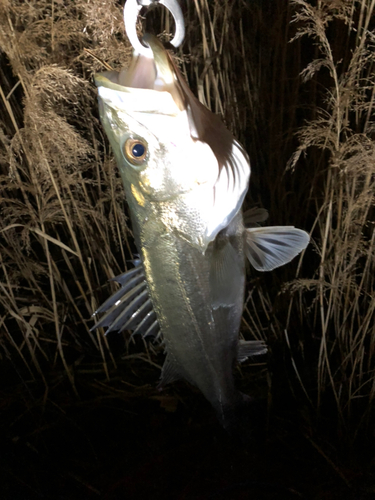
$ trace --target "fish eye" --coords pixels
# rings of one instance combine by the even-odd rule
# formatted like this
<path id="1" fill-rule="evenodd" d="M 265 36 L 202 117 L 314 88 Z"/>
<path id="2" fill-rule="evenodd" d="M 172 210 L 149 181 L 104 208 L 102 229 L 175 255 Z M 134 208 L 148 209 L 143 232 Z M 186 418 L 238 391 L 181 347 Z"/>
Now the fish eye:
<path id="1" fill-rule="evenodd" d="M 125 157 L 128 161 L 134 165 L 139 166 L 137 165 L 142 165 L 146 157 L 148 149 L 147 148 L 147 144 L 143 141 L 139 139 L 128 138 L 124 144 L 123 148 L 123 152 Z"/>

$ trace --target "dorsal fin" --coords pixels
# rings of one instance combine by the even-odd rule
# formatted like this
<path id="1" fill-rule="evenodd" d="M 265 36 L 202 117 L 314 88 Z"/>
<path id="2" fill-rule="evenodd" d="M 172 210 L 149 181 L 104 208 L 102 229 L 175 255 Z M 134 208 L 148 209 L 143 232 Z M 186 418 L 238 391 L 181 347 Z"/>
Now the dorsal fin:
<path id="1" fill-rule="evenodd" d="M 93 315 L 103 312 L 107 312 L 94 326 L 91 330 L 101 327 L 108 327 L 106 332 L 130 330 L 135 334 L 140 334 L 144 337 L 149 336 L 156 336 L 160 337 L 160 330 L 152 304 L 151 299 L 149 298 L 143 266 L 140 259 L 134 261 L 135 267 L 132 269 L 112 279 L 123 286 L 118 290 L 101 305 Z"/>
<path id="2" fill-rule="evenodd" d="M 168 384 L 180 379 L 180 378 L 184 378 L 180 375 L 177 364 L 169 353 L 164 362 L 162 369 L 161 378 L 157 388 L 161 390 Z"/>

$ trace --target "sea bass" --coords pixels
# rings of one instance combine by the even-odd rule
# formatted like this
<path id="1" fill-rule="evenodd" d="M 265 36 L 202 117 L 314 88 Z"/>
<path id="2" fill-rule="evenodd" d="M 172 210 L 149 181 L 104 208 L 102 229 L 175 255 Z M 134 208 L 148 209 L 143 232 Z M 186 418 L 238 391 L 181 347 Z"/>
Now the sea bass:
<path id="1" fill-rule="evenodd" d="M 100 307 L 96 313 L 107 312 L 94 327 L 107 326 L 107 332 L 129 330 L 144 336 L 161 334 L 165 347 L 166 357 L 161 376 L 160 387 L 179 379 L 184 379 L 197 386 L 214 408 L 223 426 L 229 430 L 235 419 L 236 410 L 248 399 L 234 387 L 233 364 L 267 351 L 263 341 L 239 341 L 239 334 L 244 298 L 246 256 L 256 270 L 268 271 L 288 262 L 305 248 L 310 240 L 307 233 L 293 227 L 259 227 L 257 223 L 265 219 L 265 211 L 256 210 L 247 215 L 244 223 L 241 207 L 249 185 L 250 167 L 247 154 L 219 118 L 200 103 L 191 92 L 172 59 L 156 38 L 146 35 L 145 39 L 152 50 L 153 58 L 135 55 L 129 69 L 118 72 L 106 72 L 95 76 L 99 99 L 100 118 L 113 150 L 123 181 L 139 257 L 134 268 L 116 278 L 122 287 Z"/>

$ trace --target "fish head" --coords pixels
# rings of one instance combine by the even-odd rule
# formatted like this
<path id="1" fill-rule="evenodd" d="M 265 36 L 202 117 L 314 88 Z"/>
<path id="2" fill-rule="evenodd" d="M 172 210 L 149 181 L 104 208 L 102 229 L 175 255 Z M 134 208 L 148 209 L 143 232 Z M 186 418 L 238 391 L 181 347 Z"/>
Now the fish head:
<path id="1" fill-rule="evenodd" d="M 168 204 L 169 215 L 166 219 L 166 226 L 175 224 L 190 242 L 204 251 L 219 231 L 225 227 L 240 209 L 248 187 L 250 169 L 247 156 L 218 117 L 208 110 L 194 97 L 166 50 L 156 38 L 146 35 L 146 40 L 152 49 L 153 57 L 149 58 L 142 55 L 135 54 L 129 68 L 120 72 L 106 72 L 94 76 L 98 89 L 100 117 L 114 152 L 127 194 L 132 198 L 134 207 L 157 203 Z M 189 217 L 194 218 L 194 224 L 189 223 Z"/>

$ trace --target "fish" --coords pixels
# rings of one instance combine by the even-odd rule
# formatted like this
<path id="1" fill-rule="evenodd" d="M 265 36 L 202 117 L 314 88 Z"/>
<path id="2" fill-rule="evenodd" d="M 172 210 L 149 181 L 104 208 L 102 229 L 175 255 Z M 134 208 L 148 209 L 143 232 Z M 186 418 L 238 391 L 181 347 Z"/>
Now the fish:
<path id="1" fill-rule="evenodd" d="M 135 53 L 128 69 L 96 74 L 100 119 L 113 151 L 123 183 L 138 254 L 132 269 L 113 279 L 122 286 L 94 314 L 104 314 L 93 328 L 106 327 L 106 333 L 128 330 L 145 337 L 162 339 L 166 355 L 161 374 L 159 388 L 182 378 L 199 389 L 215 410 L 221 425 L 229 431 L 235 426 L 236 416 L 252 399 L 236 389 L 233 373 L 235 363 L 267 353 L 265 341 L 255 340 L 245 341 L 239 338 L 241 319 L 243 314 L 247 259 L 257 271 L 270 271 L 290 261 L 307 247 L 310 235 L 292 226 L 261 227 L 268 214 L 264 209 L 254 208 L 243 215 L 242 206 L 249 186 L 250 166 L 248 155 L 219 117 L 203 105 L 194 95 L 168 52 L 156 37 L 145 35 L 144 40 L 152 50 L 152 58 Z"/>

